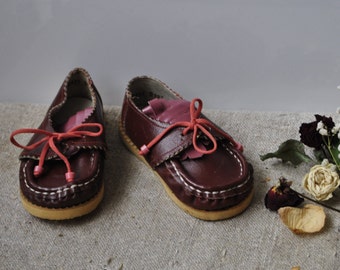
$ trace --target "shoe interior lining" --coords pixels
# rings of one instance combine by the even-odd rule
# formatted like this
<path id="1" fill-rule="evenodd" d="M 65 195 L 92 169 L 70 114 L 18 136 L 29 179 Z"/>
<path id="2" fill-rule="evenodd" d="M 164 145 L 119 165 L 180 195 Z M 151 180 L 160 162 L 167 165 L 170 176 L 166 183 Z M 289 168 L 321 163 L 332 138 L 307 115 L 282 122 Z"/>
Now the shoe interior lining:
<path id="1" fill-rule="evenodd" d="M 91 93 L 89 89 L 89 86 L 88 79 L 84 73 L 80 71 L 79 71 L 75 73 L 74 73 L 69 80 L 67 86 L 67 92 L 68 98 L 77 97 L 86 98 L 90 100 L 92 99 L 91 97 Z M 86 89 L 86 91 L 83 90 Z"/>
<path id="2" fill-rule="evenodd" d="M 60 109 L 56 110 L 53 114 L 52 121 L 55 126 L 59 126 L 66 122 L 73 115 L 80 111 L 93 106 L 92 99 L 87 77 L 80 71 L 73 74 L 72 75 L 67 85 L 67 98 L 66 102 L 62 105 Z"/>
<path id="3" fill-rule="evenodd" d="M 138 108 L 141 109 L 148 105 L 148 101 L 157 98 L 161 98 L 171 100 L 179 98 L 172 92 L 162 83 L 158 81 L 151 78 L 138 78 L 130 84 L 129 89 L 132 95 L 132 98 Z"/>

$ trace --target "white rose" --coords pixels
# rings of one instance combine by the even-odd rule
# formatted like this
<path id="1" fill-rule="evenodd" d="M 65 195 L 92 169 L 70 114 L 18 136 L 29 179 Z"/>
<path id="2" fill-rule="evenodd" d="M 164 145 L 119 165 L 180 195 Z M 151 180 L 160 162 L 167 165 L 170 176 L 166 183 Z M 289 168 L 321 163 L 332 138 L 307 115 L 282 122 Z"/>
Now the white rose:
<path id="1" fill-rule="evenodd" d="M 328 162 L 328 160 L 324 160 L 321 165 L 316 165 L 311 168 L 309 173 L 304 177 L 302 184 L 307 191 L 314 196 L 316 200 L 322 201 L 330 199 L 333 196 L 332 193 L 340 184 L 340 179 L 338 174 L 336 171 L 336 166 Z"/>

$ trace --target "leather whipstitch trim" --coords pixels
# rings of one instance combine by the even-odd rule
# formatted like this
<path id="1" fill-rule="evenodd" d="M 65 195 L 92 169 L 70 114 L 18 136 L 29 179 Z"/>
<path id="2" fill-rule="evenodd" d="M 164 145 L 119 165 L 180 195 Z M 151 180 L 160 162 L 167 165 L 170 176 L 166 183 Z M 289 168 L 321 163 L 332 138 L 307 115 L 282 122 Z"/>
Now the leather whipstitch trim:
<path id="1" fill-rule="evenodd" d="M 179 154 L 183 151 L 185 150 L 193 144 L 191 139 L 191 141 L 187 143 L 182 145 L 182 147 L 181 147 L 175 152 L 166 156 L 157 163 L 156 163 L 155 167 L 159 166 L 159 165 L 168 160 L 174 157 Z M 230 154 L 234 156 L 237 161 L 238 162 L 241 169 L 240 175 L 244 174 L 243 173 L 243 167 L 241 162 L 239 158 L 231 151 L 227 145 L 223 144 L 223 146 Z M 221 137 L 217 137 L 219 136 L 215 137 L 219 140 L 223 140 L 225 138 Z"/>
<path id="2" fill-rule="evenodd" d="M 106 151 L 106 147 L 93 145 L 94 146 L 76 146 L 74 147 L 78 149 L 77 150 L 83 149 L 84 150 L 97 150 Z M 22 159 L 28 159 L 39 160 L 39 158 L 35 156 L 27 155 L 20 155 L 19 158 Z M 57 155 L 53 155 L 51 156 L 46 158 L 45 160 L 52 160 L 59 157 Z M 68 147 L 70 147 L 67 144 L 65 145 Z"/>
<path id="3" fill-rule="evenodd" d="M 187 183 L 184 178 L 185 178 L 178 170 L 173 162 L 174 161 L 170 161 L 172 167 L 182 183 L 193 192 L 196 192 L 192 195 L 199 197 L 214 199 L 216 198 L 212 198 L 216 195 L 219 195 L 223 196 L 223 194 L 242 187 L 243 186 L 247 184 L 247 183 L 250 179 L 250 175 L 248 175 L 247 179 L 242 183 L 234 187 L 232 187 L 228 189 L 217 191 L 205 191 L 195 188 Z M 224 198 L 233 197 L 237 195 L 240 195 L 247 192 L 239 192 L 241 193 L 234 194 L 231 196 L 224 196 Z"/>
<path id="4" fill-rule="evenodd" d="M 193 144 L 189 142 L 190 143 L 185 144 L 176 151 L 173 153 L 171 153 L 166 156 L 157 163 L 156 163 L 155 167 L 158 167 L 159 165 L 172 158 L 179 154 Z"/>
<path id="5" fill-rule="evenodd" d="M 96 179 L 100 172 L 100 164 L 98 164 L 98 169 L 96 173 L 93 178 L 92 178 L 88 181 L 84 183 L 74 184 L 69 187 L 68 187 L 61 189 L 57 189 L 57 191 L 45 192 L 43 192 L 35 190 L 30 186 L 29 185 L 27 181 L 27 176 L 25 171 L 29 161 L 28 160 L 25 164 L 24 168 L 23 166 L 24 182 L 26 187 L 30 190 L 36 194 L 40 194 L 46 196 L 51 196 L 57 194 L 73 189 L 77 187 L 82 187 L 87 185 L 94 181 Z M 91 161 L 93 162 L 94 158 L 94 153 L 92 153 L 91 157 L 92 157 Z"/>
<path id="6" fill-rule="evenodd" d="M 92 79 L 88 72 L 84 69 L 82 68 L 78 68 L 73 70 L 67 75 L 67 76 L 62 86 L 63 91 L 64 93 L 64 97 L 63 101 L 50 109 L 48 113 L 48 119 L 51 124 L 52 122 L 52 115 L 54 111 L 60 108 L 66 103 L 68 95 L 67 94 L 67 86 L 69 82 L 72 75 L 78 71 L 83 72 L 87 80 L 87 85 L 89 89 L 91 96 L 93 104 L 93 110 L 89 116 L 82 122 L 84 122 L 93 115 L 93 114 L 97 107 L 96 100 L 96 95 L 95 91 L 92 86 L 91 83 L 93 83 Z"/>
<path id="7" fill-rule="evenodd" d="M 145 79 L 157 81 L 159 83 L 164 87 L 165 87 L 165 89 L 169 91 L 177 97 L 181 99 L 183 99 L 181 95 L 168 86 L 167 84 L 163 82 L 158 79 L 151 76 L 141 75 L 143 76 L 138 76 L 130 80 L 126 88 L 126 92 L 128 92 L 132 94 L 131 87 L 132 83 L 133 83 L 138 80 L 145 80 Z"/>

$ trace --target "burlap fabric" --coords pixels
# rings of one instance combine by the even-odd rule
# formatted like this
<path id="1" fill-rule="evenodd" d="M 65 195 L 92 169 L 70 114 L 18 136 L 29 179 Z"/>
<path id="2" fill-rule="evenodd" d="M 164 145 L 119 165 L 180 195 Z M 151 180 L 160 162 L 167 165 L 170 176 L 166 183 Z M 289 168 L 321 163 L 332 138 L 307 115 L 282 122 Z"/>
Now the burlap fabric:
<path id="1" fill-rule="evenodd" d="M 295 235 L 282 224 L 277 214 L 266 209 L 263 200 L 268 189 L 282 176 L 294 181 L 293 187 L 302 192 L 300 183 L 303 176 L 309 169 L 311 164 L 295 168 L 274 160 L 263 162 L 259 159 L 259 155 L 276 149 L 280 143 L 289 138 L 298 138 L 298 128 L 301 122 L 314 120 L 312 113 L 235 112 L 208 110 L 204 113 L 227 131 L 245 146 L 245 154 L 254 167 L 256 193 L 250 208 L 242 214 L 229 220 L 214 222 L 201 221 L 188 215 L 178 208 L 167 196 L 162 186 L 149 168 L 142 163 L 123 146 L 118 135 L 118 125 L 119 107 L 105 107 L 107 141 L 109 150 L 106 157 L 105 178 L 105 197 L 97 211 L 85 217 L 69 221 L 55 222 L 40 220 L 29 215 L 22 207 L 19 199 L 18 178 L 18 157 L 20 150 L 9 143 L 9 133 L 16 129 L 26 127 L 38 127 L 48 108 L 44 105 L 0 104 L 0 146 L 0 170 L 1 178 L 0 201 L 0 226 L 1 230 L 0 269 L 274 269 L 290 269 L 294 266 L 299 266 L 303 269 L 339 269 L 340 257 L 340 214 L 326 209 L 327 218 L 326 225 L 322 232 L 312 235 Z M 338 191 L 331 203 L 340 208 L 340 195 Z"/>

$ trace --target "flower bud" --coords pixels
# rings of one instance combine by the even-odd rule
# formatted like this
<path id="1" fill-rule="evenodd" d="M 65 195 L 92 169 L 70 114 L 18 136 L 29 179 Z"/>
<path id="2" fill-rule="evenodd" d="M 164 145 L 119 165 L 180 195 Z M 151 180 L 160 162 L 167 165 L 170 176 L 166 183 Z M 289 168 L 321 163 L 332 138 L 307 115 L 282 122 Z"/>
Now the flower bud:
<path id="1" fill-rule="evenodd" d="M 273 211 L 277 211 L 279 208 L 287 206 L 297 206 L 305 200 L 299 196 L 295 191 L 290 188 L 292 182 L 288 182 L 285 178 L 281 177 L 279 180 L 279 183 L 275 186 L 271 187 L 269 191 L 267 193 L 264 200 L 266 208 L 267 208 Z"/>

